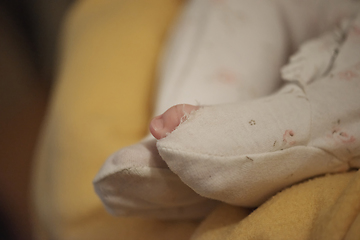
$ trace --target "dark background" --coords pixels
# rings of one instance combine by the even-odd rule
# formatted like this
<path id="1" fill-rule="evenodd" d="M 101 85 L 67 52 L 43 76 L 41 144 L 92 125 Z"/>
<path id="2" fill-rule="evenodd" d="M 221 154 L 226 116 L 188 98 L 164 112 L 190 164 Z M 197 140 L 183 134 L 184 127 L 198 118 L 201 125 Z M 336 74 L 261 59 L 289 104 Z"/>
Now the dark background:
<path id="1" fill-rule="evenodd" d="M 52 85 L 56 78 L 56 67 L 58 42 L 61 37 L 61 23 L 73 0 L 0 0 L 0 240 L 33 240 L 31 230 L 31 177 L 32 161 L 37 139 L 46 110 Z"/>

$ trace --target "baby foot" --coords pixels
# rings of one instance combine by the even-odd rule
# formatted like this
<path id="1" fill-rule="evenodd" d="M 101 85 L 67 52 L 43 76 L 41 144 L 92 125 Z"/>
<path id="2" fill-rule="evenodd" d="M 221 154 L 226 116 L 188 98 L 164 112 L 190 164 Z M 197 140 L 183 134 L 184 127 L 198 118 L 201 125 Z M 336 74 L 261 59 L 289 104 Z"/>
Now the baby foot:
<path id="1" fill-rule="evenodd" d="M 309 103 L 313 100 L 322 103 L 317 98 L 322 98 L 318 95 L 319 90 L 307 89 L 307 96 L 300 87 L 294 84 L 288 84 L 278 93 L 269 97 L 245 103 L 204 107 L 191 114 L 187 120 L 181 124 L 171 133 L 157 142 L 157 148 L 161 156 L 175 174 L 196 192 L 203 196 L 236 205 L 251 207 L 257 206 L 281 189 L 308 178 L 326 173 L 344 171 L 348 169 L 349 165 L 347 160 L 342 161 L 333 155 L 331 151 L 325 151 L 316 144 L 310 145 L 316 136 L 322 136 L 319 130 L 326 131 L 328 118 L 321 116 L 312 117 L 313 113 L 327 108 L 321 106 L 313 112 Z"/>
<path id="2" fill-rule="evenodd" d="M 359 88 L 359 77 L 356 72 L 359 60 L 359 41 L 350 35 L 340 41 L 332 35 L 326 35 L 319 39 L 312 41 L 303 48 L 303 52 L 294 57 L 294 69 L 286 68 L 282 71 L 288 80 L 300 81 L 300 84 L 287 84 L 277 94 L 250 102 L 204 107 L 189 115 L 186 121 L 176 128 L 172 127 L 164 133 L 172 132 L 157 142 L 157 148 L 162 158 L 173 172 L 184 182 L 200 195 L 232 204 L 244 206 L 257 206 L 282 189 L 303 180 L 322 174 L 346 171 L 350 168 L 360 168 L 360 124 L 359 105 L 360 101 Z M 327 51 L 317 58 L 312 52 L 324 43 Z M 341 44 L 340 52 L 334 55 L 331 49 Z M 352 72 L 351 77 L 344 81 L 344 73 Z M 319 71 L 306 72 L 316 66 Z M 329 68 L 331 74 L 327 74 Z"/>
<path id="3" fill-rule="evenodd" d="M 215 206 L 217 202 L 201 197 L 179 179 L 180 178 L 171 171 L 160 157 L 156 148 L 156 139 L 151 138 L 147 138 L 137 144 L 121 149 L 108 158 L 94 180 L 94 188 L 109 213 L 122 216 L 144 216 L 165 219 L 200 218 L 207 215 Z"/>
<path id="4" fill-rule="evenodd" d="M 200 108 L 199 106 L 195 106 L 187 104 L 180 104 L 172 107 L 162 114 L 156 117 L 151 121 L 150 126 L 150 131 L 153 136 L 157 139 L 159 139 L 163 138 L 168 134 L 175 130 L 177 126 L 185 120 L 186 120 L 190 113 Z"/>

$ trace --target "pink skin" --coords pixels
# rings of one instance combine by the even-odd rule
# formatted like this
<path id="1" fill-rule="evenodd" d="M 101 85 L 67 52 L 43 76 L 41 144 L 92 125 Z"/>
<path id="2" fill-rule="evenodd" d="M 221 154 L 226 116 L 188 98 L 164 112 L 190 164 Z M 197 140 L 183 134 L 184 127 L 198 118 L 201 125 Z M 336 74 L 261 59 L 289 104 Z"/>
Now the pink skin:
<path id="1" fill-rule="evenodd" d="M 152 120 L 149 127 L 151 133 L 156 139 L 160 139 L 166 137 L 166 135 L 176 129 L 176 128 L 181 122 L 184 117 L 185 116 L 195 110 L 199 109 L 200 107 L 187 104 L 180 104 L 174 106 L 170 108 L 162 114 L 152 119 Z"/>

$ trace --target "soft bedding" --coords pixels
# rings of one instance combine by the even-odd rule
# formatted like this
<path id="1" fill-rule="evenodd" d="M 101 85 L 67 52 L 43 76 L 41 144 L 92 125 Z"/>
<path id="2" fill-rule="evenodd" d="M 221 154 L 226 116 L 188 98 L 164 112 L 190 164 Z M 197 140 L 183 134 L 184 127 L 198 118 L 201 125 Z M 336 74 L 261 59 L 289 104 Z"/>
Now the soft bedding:
<path id="1" fill-rule="evenodd" d="M 157 239 L 207 239 L 360 239 L 360 172 L 354 170 L 349 172 L 322 176 L 296 184 L 276 194 L 256 209 L 237 207 L 221 203 L 201 220 L 161 220 L 139 217 L 112 217 L 107 213 L 93 190 L 91 182 L 105 159 L 117 149 L 138 142 L 147 133 L 147 125 L 152 113 L 150 104 L 153 94 L 157 59 L 169 27 L 183 5 L 182 1 L 155 0 L 150 3 L 144 0 L 134 1 L 117 1 L 113 0 L 101 1 L 90 0 L 77 2 L 66 19 L 61 51 L 61 58 L 57 81 L 37 152 L 33 176 L 35 233 L 36 239 L 96 240 L 101 239 Z"/>

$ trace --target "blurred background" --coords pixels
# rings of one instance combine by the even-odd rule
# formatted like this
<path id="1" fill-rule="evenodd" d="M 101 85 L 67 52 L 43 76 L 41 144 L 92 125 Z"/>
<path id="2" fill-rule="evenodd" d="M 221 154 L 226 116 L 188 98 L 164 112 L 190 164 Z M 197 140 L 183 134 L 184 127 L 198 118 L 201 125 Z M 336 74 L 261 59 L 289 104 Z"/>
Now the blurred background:
<path id="1" fill-rule="evenodd" d="M 69 0 L 59 0 L 55 1 L 43 0 L 0 0 L 0 240 L 31 240 L 31 216 L 29 190 L 32 156 L 46 108 L 49 94 L 56 75 L 56 65 L 58 40 L 61 36 L 61 23 L 66 11 L 73 1 Z"/>

